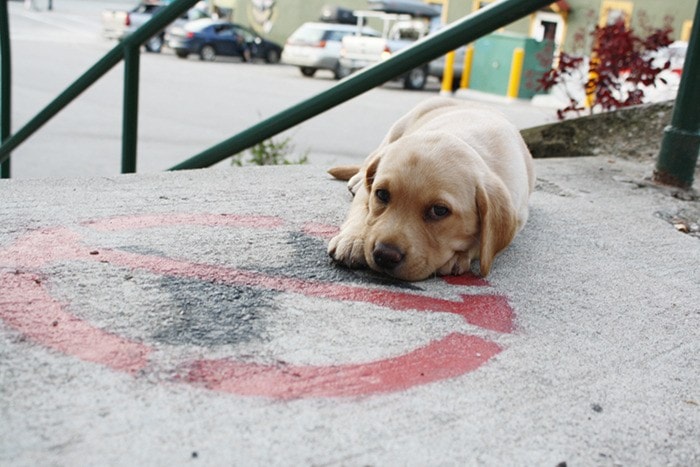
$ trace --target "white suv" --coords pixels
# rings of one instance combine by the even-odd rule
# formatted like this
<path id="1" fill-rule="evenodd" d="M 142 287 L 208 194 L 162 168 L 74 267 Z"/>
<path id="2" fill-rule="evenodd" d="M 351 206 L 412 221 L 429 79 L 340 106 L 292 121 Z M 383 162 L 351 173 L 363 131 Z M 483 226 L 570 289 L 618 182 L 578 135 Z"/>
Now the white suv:
<path id="1" fill-rule="evenodd" d="M 342 37 L 359 32 L 363 35 L 380 37 L 380 33 L 371 28 L 365 27 L 360 29 L 355 25 L 328 23 L 303 23 L 287 40 L 283 49 L 281 61 L 286 64 L 298 66 L 303 76 L 312 77 L 319 68 L 332 71 L 336 79 L 341 79 L 349 72 L 340 66 L 339 57 L 342 44 Z"/>

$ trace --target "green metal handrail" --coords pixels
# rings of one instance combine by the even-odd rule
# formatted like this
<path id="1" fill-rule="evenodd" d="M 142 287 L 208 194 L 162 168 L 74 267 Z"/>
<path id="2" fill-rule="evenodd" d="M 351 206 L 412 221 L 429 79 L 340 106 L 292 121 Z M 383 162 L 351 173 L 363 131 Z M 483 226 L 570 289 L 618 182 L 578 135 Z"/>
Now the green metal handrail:
<path id="1" fill-rule="evenodd" d="M 160 10 L 147 22 L 123 40 L 90 68 L 26 124 L 9 138 L 10 106 L 10 66 L 8 14 L 5 0 L 0 0 L 0 41 L 2 94 L 0 104 L 0 129 L 7 127 L 7 134 L 2 133 L 2 144 L 0 148 L 0 163 L 7 166 L 7 175 L 3 170 L 3 178 L 9 178 L 9 159 L 11 152 L 123 59 L 125 60 L 124 75 L 124 90 L 122 150 L 122 173 L 133 173 L 136 169 L 136 151 L 138 115 L 139 55 L 141 45 L 158 33 L 198 2 L 198 0 L 176 0 L 168 6 Z"/>
<path id="2" fill-rule="evenodd" d="M 695 16 L 686 54 L 681 81 L 674 106 L 671 124 L 665 129 L 660 151 L 654 174 L 654 180 L 659 183 L 685 188 L 692 187 L 695 169 L 700 151 L 700 85 L 698 81 L 700 74 L 700 0 L 696 7 Z"/>

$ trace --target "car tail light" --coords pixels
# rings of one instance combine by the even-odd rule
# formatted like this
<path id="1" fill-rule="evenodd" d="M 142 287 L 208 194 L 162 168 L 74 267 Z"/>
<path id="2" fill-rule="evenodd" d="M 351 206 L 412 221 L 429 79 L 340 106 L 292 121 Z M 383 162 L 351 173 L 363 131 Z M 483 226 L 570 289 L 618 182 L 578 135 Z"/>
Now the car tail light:
<path id="1" fill-rule="evenodd" d="M 326 45 L 326 41 L 325 40 L 321 40 L 321 41 L 316 42 L 310 45 L 314 46 L 312 47 L 325 48 Z"/>
<path id="2" fill-rule="evenodd" d="M 131 24 L 130 14 L 127 14 L 124 22 L 125 26 L 130 26 Z"/>
<path id="3" fill-rule="evenodd" d="M 194 38 L 195 33 L 190 31 L 186 33 L 186 38 L 190 39 Z"/>
<path id="4" fill-rule="evenodd" d="M 391 49 L 387 46 L 389 45 L 385 45 L 384 49 L 381 54 L 381 59 L 383 60 L 388 59 L 391 55 L 392 54 Z"/>

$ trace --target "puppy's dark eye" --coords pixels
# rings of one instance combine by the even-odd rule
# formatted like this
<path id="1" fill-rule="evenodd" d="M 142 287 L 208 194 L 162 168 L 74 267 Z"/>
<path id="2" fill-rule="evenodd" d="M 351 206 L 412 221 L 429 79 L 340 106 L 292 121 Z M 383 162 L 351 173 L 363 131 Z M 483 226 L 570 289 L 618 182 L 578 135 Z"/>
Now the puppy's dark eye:
<path id="1" fill-rule="evenodd" d="M 383 203 L 388 203 L 390 199 L 390 194 L 388 190 L 382 189 L 377 189 L 375 192 L 375 196 Z"/>
<path id="2" fill-rule="evenodd" d="M 448 216 L 451 213 L 448 207 L 441 205 L 433 205 L 428 209 L 427 217 L 432 220 L 438 220 Z"/>

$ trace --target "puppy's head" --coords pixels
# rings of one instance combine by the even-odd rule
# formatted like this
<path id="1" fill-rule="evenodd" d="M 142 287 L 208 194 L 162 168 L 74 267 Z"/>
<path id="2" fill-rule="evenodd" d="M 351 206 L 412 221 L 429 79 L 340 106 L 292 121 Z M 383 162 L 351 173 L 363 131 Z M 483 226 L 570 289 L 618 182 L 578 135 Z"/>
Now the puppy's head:
<path id="1" fill-rule="evenodd" d="M 436 133 L 405 137 L 387 146 L 372 161 L 366 169 L 365 184 L 369 195 L 364 252 L 367 263 L 371 268 L 404 280 L 421 280 L 435 274 L 461 274 L 467 270 L 471 259 L 480 258 L 480 273 L 487 276 L 495 255 L 511 241 L 516 231 L 515 213 L 509 195 L 502 182 L 494 176 L 474 150 L 462 141 L 448 134 Z"/>

